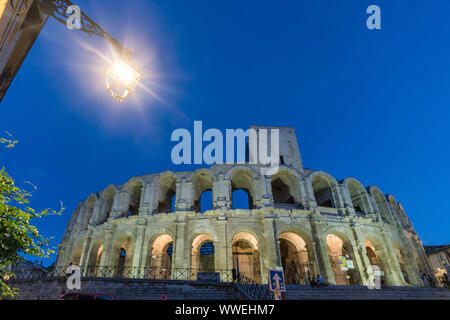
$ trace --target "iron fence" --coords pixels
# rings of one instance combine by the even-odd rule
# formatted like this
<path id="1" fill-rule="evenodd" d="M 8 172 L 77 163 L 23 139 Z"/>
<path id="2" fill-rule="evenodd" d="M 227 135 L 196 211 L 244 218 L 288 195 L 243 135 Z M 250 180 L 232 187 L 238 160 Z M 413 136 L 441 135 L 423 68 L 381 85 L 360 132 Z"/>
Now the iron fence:
<path id="1" fill-rule="evenodd" d="M 83 267 L 79 267 L 80 274 L 82 278 L 137 279 L 170 280 L 212 281 L 224 283 L 233 283 L 241 288 L 250 299 L 259 300 L 273 300 L 273 295 L 268 289 L 267 285 L 262 285 L 257 283 L 249 276 L 241 273 L 237 273 L 229 270 L 202 270 L 199 273 L 198 269 L 182 268 L 141 267 L 95 266 L 87 266 Z M 58 278 L 67 278 L 73 274 L 68 271 L 69 266 L 56 266 L 48 269 L 37 269 L 13 270 L 14 275 L 8 279 L 9 282 L 24 281 L 35 281 Z"/>
<path id="2" fill-rule="evenodd" d="M 251 278 L 244 274 L 240 273 L 237 279 L 237 285 L 241 287 L 246 293 L 249 298 L 253 300 L 274 300 L 274 295 L 269 290 L 267 285 L 258 284 Z"/>
<path id="3" fill-rule="evenodd" d="M 80 267 L 80 274 L 82 278 L 90 277 L 107 278 L 132 279 L 149 279 L 172 280 L 189 280 L 198 281 L 206 279 L 217 279 L 218 282 L 233 282 L 233 278 L 232 271 L 224 270 L 203 270 L 199 273 L 198 269 L 194 270 L 189 268 L 172 268 L 150 267 L 129 267 L 107 266 L 86 266 Z M 58 266 L 45 270 L 13 270 L 14 275 L 8 281 L 48 279 L 62 277 L 67 277 L 71 275 L 68 271 L 68 266 Z M 204 276 L 209 274 L 213 275 L 209 277 Z"/>

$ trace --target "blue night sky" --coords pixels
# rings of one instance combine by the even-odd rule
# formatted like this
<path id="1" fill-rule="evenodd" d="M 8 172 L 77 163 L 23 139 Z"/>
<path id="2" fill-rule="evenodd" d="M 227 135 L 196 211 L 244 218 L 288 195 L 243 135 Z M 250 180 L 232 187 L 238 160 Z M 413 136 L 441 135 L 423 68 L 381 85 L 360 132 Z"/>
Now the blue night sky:
<path id="1" fill-rule="evenodd" d="M 32 199 L 32 206 L 37 209 L 49 207 L 57 209 L 61 200 L 67 209 L 63 216 L 46 218 L 36 224 L 43 234 L 54 237 L 53 245 L 59 243 L 71 214 L 80 201 L 112 184 L 122 184 L 134 176 L 169 170 L 194 170 L 196 166 L 177 167 L 171 163 L 171 132 L 178 128 L 193 129 L 193 120 L 202 120 L 204 128 L 248 128 L 251 124 L 295 127 L 305 168 L 324 170 L 339 179 L 354 175 L 366 186 L 377 185 L 385 194 L 392 193 L 404 207 L 424 244 L 449 243 L 450 155 L 450 32 L 448 0 L 420 1 L 313 0 L 308 1 L 214 0 L 181 1 L 167 0 L 99 1 L 73 0 L 90 16 L 118 40 L 133 51 L 146 77 L 143 83 L 147 89 L 138 88 L 134 95 L 120 105 L 105 90 L 104 70 L 108 64 L 102 57 L 112 58 L 107 42 L 69 29 L 52 19 L 48 21 L 1 104 L 0 131 L 10 131 L 20 142 L 15 149 L 1 152 L 0 162 L 22 187 L 27 179 L 38 187 Z M 368 30 L 366 8 L 373 3 L 381 7 L 382 30 Z"/>

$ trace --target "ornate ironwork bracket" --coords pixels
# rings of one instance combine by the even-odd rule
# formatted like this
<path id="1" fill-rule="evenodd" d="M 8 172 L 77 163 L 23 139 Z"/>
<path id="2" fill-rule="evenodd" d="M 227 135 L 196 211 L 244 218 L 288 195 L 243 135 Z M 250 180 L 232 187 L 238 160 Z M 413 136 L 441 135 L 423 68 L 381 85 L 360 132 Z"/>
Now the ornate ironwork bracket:
<path id="1" fill-rule="evenodd" d="M 122 56 L 131 57 L 132 52 L 123 47 L 119 42 L 103 29 L 94 21 L 81 10 L 80 17 L 81 15 L 81 28 L 78 30 L 82 31 L 90 36 L 94 35 L 103 38 L 112 44 L 114 47 Z M 42 11 L 47 14 L 51 16 L 58 21 L 66 25 L 67 20 L 71 16 L 67 13 L 67 9 L 74 4 L 70 1 L 66 0 L 39 0 L 39 6 Z"/>

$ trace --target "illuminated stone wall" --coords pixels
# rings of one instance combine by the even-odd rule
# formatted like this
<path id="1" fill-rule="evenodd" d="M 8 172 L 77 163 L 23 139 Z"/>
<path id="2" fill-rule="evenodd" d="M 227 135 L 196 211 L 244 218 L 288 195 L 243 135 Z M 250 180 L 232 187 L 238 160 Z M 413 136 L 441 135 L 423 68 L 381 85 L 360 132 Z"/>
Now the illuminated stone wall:
<path id="1" fill-rule="evenodd" d="M 71 217 L 60 248 L 56 265 L 65 266 L 71 263 L 83 266 L 118 266 L 140 268 L 146 267 L 199 270 L 201 262 L 199 251 L 204 242 L 214 242 L 214 267 L 216 271 L 230 270 L 239 263 L 240 271 L 258 282 L 267 283 L 267 270 L 282 265 L 290 282 L 303 283 L 320 273 L 330 284 L 366 285 L 371 283 L 375 264 L 384 272 L 383 281 L 388 285 L 423 285 L 418 272 L 431 273 L 430 268 L 420 241 L 404 211 L 392 195 L 385 196 L 376 186 L 365 187 L 353 177 L 339 181 L 325 172 L 302 168 L 300 155 L 287 154 L 298 149 L 294 128 L 283 128 L 280 145 L 289 145 L 289 148 L 280 148 L 280 155 L 287 159 L 275 176 L 262 176 L 258 167 L 253 165 L 214 165 L 209 168 L 186 172 L 169 171 L 132 178 L 123 185 L 111 185 L 81 202 Z M 234 190 L 244 190 L 252 200 L 250 208 L 232 210 L 233 194 Z M 212 191 L 212 209 L 205 211 L 201 207 L 200 196 L 207 191 Z M 348 256 L 355 268 L 347 270 L 340 270 L 339 256 Z M 299 159 L 296 165 L 289 162 L 293 159 Z M 316 201 L 319 196 L 321 207 Z"/>

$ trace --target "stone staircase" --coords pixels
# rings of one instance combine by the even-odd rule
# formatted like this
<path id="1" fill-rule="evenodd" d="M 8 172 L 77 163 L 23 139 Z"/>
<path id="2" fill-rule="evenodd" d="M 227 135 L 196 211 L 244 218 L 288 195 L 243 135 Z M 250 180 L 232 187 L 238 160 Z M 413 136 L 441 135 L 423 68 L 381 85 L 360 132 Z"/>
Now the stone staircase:
<path id="1" fill-rule="evenodd" d="M 124 279 L 83 278 L 81 282 L 81 289 L 77 292 L 84 293 L 114 295 L 117 300 L 160 300 L 164 298 L 168 300 L 238 300 L 244 297 L 236 288 L 232 283 L 218 283 L 199 281 L 171 280 Z M 56 300 L 66 288 L 66 278 L 52 278 L 54 279 L 36 280 L 25 280 L 12 283 L 12 286 L 20 289 L 20 296 L 15 299 L 21 300 Z"/>
<path id="2" fill-rule="evenodd" d="M 285 300 L 450 300 L 450 290 L 443 288 L 417 287 L 391 287 L 379 290 L 371 290 L 364 286 L 340 286 L 314 287 L 302 285 L 287 285 L 287 291 L 285 295 Z"/>
<path id="3" fill-rule="evenodd" d="M 268 288 L 267 286 L 251 285 L 244 286 L 231 283 L 222 283 L 206 281 L 166 280 L 99 278 L 82 278 L 80 293 L 85 293 L 114 295 L 119 300 L 159 300 L 163 297 L 168 300 L 252 300 L 262 295 L 259 289 L 256 295 L 254 289 Z M 370 290 L 364 286 L 340 286 L 316 287 L 301 285 L 287 285 L 286 300 L 450 300 L 450 290 L 442 288 L 416 287 L 392 287 L 380 290 Z M 11 283 L 13 287 L 19 288 L 21 295 L 16 299 L 29 300 L 56 300 L 66 288 L 66 278 L 57 278 L 37 280 L 22 280 Z M 271 299 L 271 295 L 265 297 Z"/>

